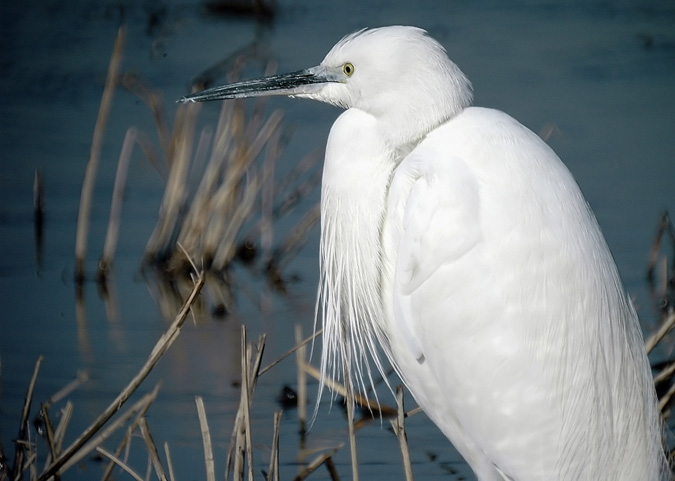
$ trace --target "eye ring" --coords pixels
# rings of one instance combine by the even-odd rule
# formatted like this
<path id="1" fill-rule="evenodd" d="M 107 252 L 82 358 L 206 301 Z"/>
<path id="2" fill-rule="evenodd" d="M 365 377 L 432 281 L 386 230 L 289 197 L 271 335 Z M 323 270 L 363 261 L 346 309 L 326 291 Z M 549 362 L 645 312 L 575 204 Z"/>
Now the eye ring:
<path id="1" fill-rule="evenodd" d="M 352 76 L 355 70 L 354 66 L 352 63 L 348 62 L 343 65 L 342 70 L 344 74 L 348 77 Z"/>

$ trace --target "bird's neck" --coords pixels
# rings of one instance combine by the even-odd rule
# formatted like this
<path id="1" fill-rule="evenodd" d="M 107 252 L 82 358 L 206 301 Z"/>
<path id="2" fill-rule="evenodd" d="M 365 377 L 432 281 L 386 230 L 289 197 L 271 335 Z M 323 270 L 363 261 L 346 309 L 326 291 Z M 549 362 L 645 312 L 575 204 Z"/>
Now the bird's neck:
<path id="1" fill-rule="evenodd" d="M 322 186 L 321 248 L 320 259 L 321 265 L 320 306 L 324 328 L 324 351 L 322 361 L 324 373 L 333 376 L 344 372 L 345 366 L 364 360 L 352 360 L 352 352 L 370 352 L 380 368 L 375 352 L 377 343 L 382 341 L 379 329 L 382 314 L 381 277 L 382 255 L 381 230 L 384 217 L 388 187 L 396 165 L 395 153 L 376 136 L 376 121 L 367 114 L 352 109 L 344 113 L 333 126 L 327 147 Z M 362 376 L 370 371 L 367 365 L 365 370 L 357 369 L 357 375 L 349 377 L 350 384 L 363 386 Z"/>

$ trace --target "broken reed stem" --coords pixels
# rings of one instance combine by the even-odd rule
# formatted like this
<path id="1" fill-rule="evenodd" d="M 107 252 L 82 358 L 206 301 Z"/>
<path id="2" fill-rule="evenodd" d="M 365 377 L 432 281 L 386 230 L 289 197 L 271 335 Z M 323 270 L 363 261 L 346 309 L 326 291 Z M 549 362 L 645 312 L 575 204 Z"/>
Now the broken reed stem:
<path id="1" fill-rule="evenodd" d="M 187 209 L 179 236 L 177 241 L 192 251 L 202 251 L 200 244 L 202 235 L 209 220 L 209 212 L 218 181 L 221 177 L 221 173 L 224 169 L 223 164 L 227 157 L 225 154 L 232 139 L 230 135 L 219 135 L 219 130 L 222 123 L 228 128 L 229 124 L 223 120 L 226 112 L 230 112 L 229 102 L 223 102 L 220 118 L 216 132 L 216 136 L 212 142 L 211 156 L 205 167 L 201 180 Z M 203 130 L 200 137 L 199 146 L 206 142 L 207 137 L 214 137 Z M 220 137 L 224 137 L 224 142 L 220 141 Z M 231 119 L 231 114 L 226 117 Z"/>
<path id="2" fill-rule="evenodd" d="M 81 196 L 76 237 L 75 254 L 76 265 L 75 272 L 76 279 L 80 284 L 85 278 L 85 261 L 88 233 L 88 227 L 95 182 L 105 130 L 118 78 L 126 34 L 126 30 L 123 26 L 119 28 L 110 62 L 94 131 L 90 153 L 85 172 Z"/>
<path id="3" fill-rule="evenodd" d="M 671 312 L 663 322 L 657 331 L 651 336 L 647 339 L 645 343 L 645 348 L 648 355 L 653 349 L 673 327 L 675 324 L 675 312 Z"/>
<path id="4" fill-rule="evenodd" d="M 215 473 L 214 460 L 211 437 L 202 396 L 195 396 L 195 400 L 203 443 L 205 468 L 206 470 L 206 477 L 207 481 L 215 481 Z"/>
<path id="5" fill-rule="evenodd" d="M 30 475 L 31 481 L 37 480 L 37 447 L 35 442 L 30 442 L 28 445 L 28 451 L 29 455 L 26 461 Z M 60 481 L 59 479 L 55 481 Z"/>
<path id="6" fill-rule="evenodd" d="M 246 176 L 246 181 L 241 198 L 236 200 L 236 206 L 234 211 L 229 218 L 227 225 L 221 232 L 219 240 L 215 245 L 213 260 L 213 267 L 217 270 L 225 269 L 234 257 L 236 250 L 236 238 L 242 226 L 247 219 L 253 207 L 258 194 L 259 184 L 255 172 L 251 171 Z"/>
<path id="7" fill-rule="evenodd" d="M 73 411 L 73 403 L 69 400 L 62 411 L 60 421 L 56 429 L 54 434 L 55 440 L 55 444 L 56 452 L 60 454 L 67 429 L 69 423 L 72 417 Z M 49 463 L 51 463 L 52 459 L 48 459 L 45 467 L 47 467 Z"/>
<path id="8" fill-rule="evenodd" d="M 665 394 L 660 398 L 658 403 L 659 411 L 662 412 L 668 404 L 675 393 L 675 384 L 674 384 L 670 386 L 670 387 L 666 394 Z"/>
<path id="9" fill-rule="evenodd" d="M 89 373 L 85 370 L 81 370 L 77 372 L 77 373 L 75 378 L 58 391 L 51 396 L 44 404 L 48 407 L 58 402 L 63 399 L 75 390 L 77 389 L 85 382 L 89 379 Z"/>
<path id="10" fill-rule="evenodd" d="M 303 469 L 294 479 L 294 481 L 302 481 L 305 479 L 329 459 L 331 459 L 333 455 L 343 447 L 345 443 L 343 443 L 338 446 L 332 449 L 328 452 L 318 456 Z"/>
<path id="11" fill-rule="evenodd" d="M 299 346 L 296 352 L 297 366 L 297 406 L 298 418 L 300 425 L 301 442 L 304 446 L 306 431 L 307 407 L 307 379 L 306 372 L 303 368 L 303 366 L 306 362 L 306 347 L 302 342 L 302 326 L 299 324 L 295 324 L 295 337 L 296 345 L 300 345 Z"/>
<path id="12" fill-rule="evenodd" d="M 143 439 L 144 439 L 156 474 L 160 481 L 168 481 L 160 459 L 158 455 L 158 451 L 151 434 L 145 417 L 141 417 L 139 420 L 139 425 Z"/>
<path id="13" fill-rule="evenodd" d="M 99 268 L 104 276 L 108 271 L 113 261 L 119 236 L 120 219 L 125 187 L 133 146 L 136 140 L 137 134 L 137 129 L 132 127 L 127 130 L 119 158 L 114 187 L 109 218 L 108 227 Z"/>
<path id="14" fill-rule="evenodd" d="M 315 339 L 318 336 L 322 334 L 323 329 L 319 329 L 310 336 L 302 341 L 303 342 L 298 343 L 292 348 L 282 355 L 276 360 L 271 363 L 264 368 L 260 370 L 258 376 L 262 375 L 271 369 L 287 357 L 294 353 L 299 349 Z"/>
<path id="15" fill-rule="evenodd" d="M 13 469 L 11 478 L 16 481 L 22 479 L 23 475 L 23 468 L 25 456 L 24 453 L 26 446 L 30 447 L 28 440 L 28 423 L 34 390 L 37 378 L 43 358 L 43 356 L 39 356 L 36 362 L 32 376 L 29 384 L 24 403 L 19 429 L 19 434 L 17 439 Z"/>
<path id="16" fill-rule="evenodd" d="M 120 426 L 136 412 L 136 418 L 128 425 L 126 434 L 115 450 L 115 456 L 119 457 L 124 450 L 128 448 L 133 432 L 138 426 L 141 420 L 146 414 L 152 403 L 155 399 L 159 390 L 160 385 L 158 382 L 153 391 L 142 398 L 130 408 L 105 430 L 98 436 L 91 441 L 87 446 L 95 446 L 103 441 L 107 437 L 106 432 L 111 433 Z M 101 479 L 104 481 L 110 478 L 115 465 L 112 461 L 107 467 Z M 66 466 L 72 464 L 79 455 L 79 452 Z M 87 451 L 84 447 L 81 452 Z"/>
<path id="17" fill-rule="evenodd" d="M 661 371 L 655 376 L 654 377 L 654 383 L 658 383 L 666 379 L 672 375 L 675 370 L 675 362 L 671 362 L 668 366 Z"/>
<path id="18" fill-rule="evenodd" d="M 243 399 L 242 403 L 244 407 L 244 429 L 246 452 L 248 468 L 248 481 L 253 481 L 252 437 L 251 428 L 250 408 L 251 406 L 251 389 L 252 383 L 249 377 L 251 372 L 249 363 L 251 359 L 252 351 L 252 346 L 248 344 L 245 346 L 247 363 L 243 369 L 241 374 L 246 374 L 246 383 L 242 385 L 242 388 L 246 393 Z"/>
<path id="19" fill-rule="evenodd" d="M 91 439 L 100 428 L 118 411 L 148 375 L 166 351 L 173 343 L 180 333 L 181 328 L 193 304 L 197 298 L 204 284 L 204 276 L 200 274 L 191 293 L 170 327 L 160 338 L 150 354 L 149 358 L 139 372 L 107 408 L 82 434 L 45 472 L 41 474 L 38 481 L 45 481 L 59 470 L 87 441 Z"/>
<path id="20" fill-rule="evenodd" d="M 404 393 L 403 386 L 398 385 L 396 390 L 397 408 L 397 417 L 395 420 L 391 420 L 391 424 L 398 439 L 401 451 L 406 481 L 414 481 L 412 470 L 404 421 L 405 417 L 404 402 Z"/>
<path id="21" fill-rule="evenodd" d="M 332 457 L 328 457 L 325 461 L 324 463 L 328 471 L 332 481 L 339 481 L 339 476 L 335 465 L 332 459 Z"/>
<path id="22" fill-rule="evenodd" d="M 281 124 L 282 114 L 277 110 L 267 120 L 254 137 L 249 142 L 246 135 L 228 152 L 227 170 L 224 181 L 218 188 L 213 198 L 209 214 L 217 213 L 218 222 L 210 222 L 203 235 L 203 246 L 204 252 L 208 257 L 213 252 L 213 269 L 220 270 L 225 268 L 234 257 L 236 246 L 236 237 L 244 223 L 248 218 L 258 194 L 259 186 L 255 169 L 249 168 L 264 146 L 270 143 Z M 251 131 L 251 124 L 246 131 Z M 235 129 L 232 133 L 240 131 Z"/>
<path id="23" fill-rule="evenodd" d="M 55 459 L 59 454 L 57 450 L 54 430 L 49 414 L 48 408 L 44 402 L 41 406 L 41 413 L 45 427 L 45 431 L 46 435 L 48 450 L 49 450 L 48 459 Z"/>
<path id="24" fill-rule="evenodd" d="M 240 404 L 235 423 L 236 437 L 234 459 L 234 480 L 239 481 L 243 480 L 244 468 L 244 455 L 247 448 L 245 432 L 247 429 L 247 417 L 249 410 L 248 400 L 249 372 L 248 368 L 250 360 L 250 356 L 251 352 L 246 342 L 246 331 L 244 326 L 242 326 L 241 333 L 241 391 Z"/>
<path id="25" fill-rule="evenodd" d="M 225 479 L 229 479 L 230 469 L 233 469 L 233 479 L 237 481 L 243 479 L 244 459 L 244 451 L 248 450 L 249 480 L 252 481 L 253 474 L 251 434 L 250 429 L 250 404 L 259 373 L 267 335 L 263 334 L 259 337 L 256 358 L 251 367 L 252 347 L 246 340 L 246 328 L 242 325 L 241 332 L 241 374 L 242 378 L 240 404 L 236 416 L 226 463 Z"/>
<path id="26" fill-rule="evenodd" d="M 165 456 L 167 461 L 167 465 L 169 473 L 169 477 L 170 481 L 175 481 L 173 466 L 171 458 L 169 445 L 168 442 L 164 442 L 164 448 Z"/>
<path id="27" fill-rule="evenodd" d="M 283 411 L 279 410 L 274 413 L 274 425 L 272 445 L 271 450 L 270 463 L 268 471 L 267 481 L 279 481 L 279 437 L 281 421 Z"/>
<path id="28" fill-rule="evenodd" d="M 136 418 L 126 429 L 125 435 L 119 444 L 114 453 L 117 458 L 120 458 L 123 452 L 125 452 L 125 458 L 128 457 L 130 442 L 134 432 L 138 425 L 138 421 L 142 415 L 139 413 Z M 111 460 L 106 467 L 100 481 L 108 481 L 111 477 L 114 469 L 116 465 L 114 461 Z M 128 411 L 133 412 L 133 408 Z M 95 444 L 93 442 L 89 444 Z"/>
<path id="29" fill-rule="evenodd" d="M 95 437 L 76 452 L 63 466 L 61 470 L 63 473 L 78 463 L 113 434 L 129 420 L 133 414 L 139 411 L 144 414 L 155 399 L 159 390 L 159 384 L 157 384 L 152 392 L 145 395 L 124 412 L 117 419 L 104 429 Z M 133 425 L 136 425 L 141 415 L 138 415 Z"/>
<path id="30" fill-rule="evenodd" d="M 180 106 L 177 111 L 173 134 L 171 147 L 168 158 L 170 168 L 165 190 L 160 209 L 159 220 L 146 246 L 146 258 L 153 260 L 164 259 L 170 256 L 174 237 L 179 225 L 181 210 L 184 204 L 186 192 L 186 181 L 198 113 L 201 108 L 199 103 L 191 103 Z"/>
<path id="31" fill-rule="evenodd" d="M 105 457 L 106 457 L 119 466 L 125 471 L 138 481 L 145 481 L 138 474 L 125 463 L 120 459 L 100 446 L 96 447 L 96 451 Z"/>
<path id="32" fill-rule="evenodd" d="M 379 403 L 379 401 L 373 401 L 359 393 L 352 393 L 353 399 L 360 406 L 366 407 L 371 411 L 381 413 L 382 416 L 387 417 L 391 417 L 396 416 L 396 409 L 389 406 L 384 406 Z M 348 395 L 348 390 L 344 385 L 339 383 L 328 377 L 324 377 L 324 382 L 325 386 L 340 395 L 346 398 Z M 309 375 L 318 380 L 321 378 L 321 373 L 317 368 L 310 364 L 304 363 L 303 368 Z"/>

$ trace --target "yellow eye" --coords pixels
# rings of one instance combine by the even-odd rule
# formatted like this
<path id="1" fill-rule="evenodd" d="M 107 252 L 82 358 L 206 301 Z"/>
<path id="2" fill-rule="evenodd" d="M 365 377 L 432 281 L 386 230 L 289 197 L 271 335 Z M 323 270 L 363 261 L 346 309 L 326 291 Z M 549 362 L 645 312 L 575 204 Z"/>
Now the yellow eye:
<path id="1" fill-rule="evenodd" d="M 353 74 L 355 69 L 352 63 L 351 63 L 348 62 L 343 65 L 343 72 L 347 77 L 351 77 Z"/>

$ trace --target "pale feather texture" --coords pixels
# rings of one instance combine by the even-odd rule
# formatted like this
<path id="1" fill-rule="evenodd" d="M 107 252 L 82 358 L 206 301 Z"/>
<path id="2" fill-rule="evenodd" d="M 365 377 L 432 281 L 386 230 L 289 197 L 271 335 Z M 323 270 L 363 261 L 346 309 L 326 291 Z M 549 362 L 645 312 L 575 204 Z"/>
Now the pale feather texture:
<path id="1" fill-rule="evenodd" d="M 422 30 L 410 27 L 387 27 L 357 32 L 338 42 L 318 68 L 335 75 L 347 61 L 354 65 L 354 74 L 302 95 L 348 108 L 332 127 L 327 146 L 322 189 L 321 276 L 319 309 L 324 328 L 323 375 L 344 377 L 353 387 L 363 389 L 372 382 L 369 358 L 382 370 L 376 351 L 380 345 L 419 404 L 469 462 L 480 480 L 667 480 L 654 388 L 637 316 L 624 291 L 613 260 L 594 217 L 568 170 L 544 141 L 509 116 L 496 110 L 471 107 L 471 86 L 459 69 L 448 59 L 443 48 Z"/>

